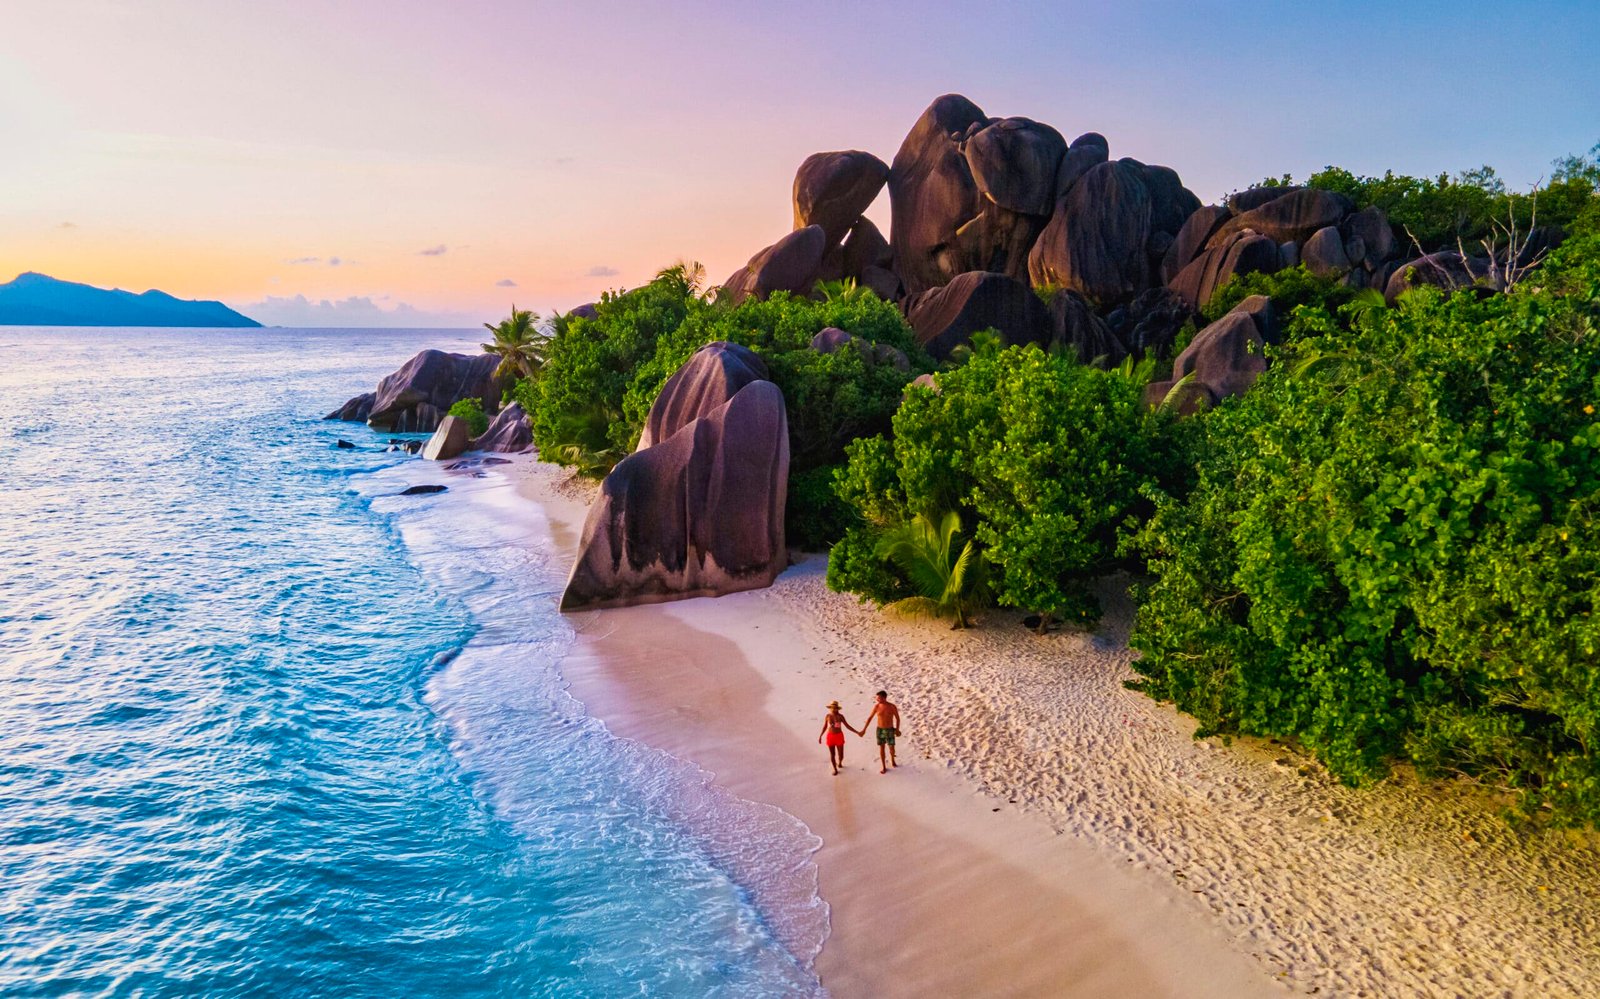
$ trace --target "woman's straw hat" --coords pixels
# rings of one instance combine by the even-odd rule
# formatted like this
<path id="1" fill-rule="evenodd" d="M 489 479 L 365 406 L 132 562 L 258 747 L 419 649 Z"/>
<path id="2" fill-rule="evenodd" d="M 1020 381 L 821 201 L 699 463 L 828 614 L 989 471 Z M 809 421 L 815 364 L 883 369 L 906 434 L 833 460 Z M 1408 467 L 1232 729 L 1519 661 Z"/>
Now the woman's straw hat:
<path id="1" fill-rule="evenodd" d="M 841 707 L 840 701 L 833 700 L 828 703 L 827 707 L 833 709 L 837 709 Z"/>

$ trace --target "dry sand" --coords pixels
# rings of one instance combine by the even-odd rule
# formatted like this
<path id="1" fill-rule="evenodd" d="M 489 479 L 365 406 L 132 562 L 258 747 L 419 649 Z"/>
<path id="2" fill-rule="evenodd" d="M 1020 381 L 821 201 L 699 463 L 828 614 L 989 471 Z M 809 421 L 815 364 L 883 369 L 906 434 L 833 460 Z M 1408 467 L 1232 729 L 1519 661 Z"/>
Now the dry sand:
<path id="1" fill-rule="evenodd" d="M 1010 614 L 990 612 L 973 632 L 886 617 L 824 587 L 822 560 L 810 557 L 765 591 L 572 616 L 580 639 L 562 668 L 576 696 L 612 730 L 703 765 L 734 795 L 775 805 L 803 820 L 825 842 L 818 854 L 821 894 L 832 905 L 832 934 L 816 965 L 833 995 L 1238 996 L 1293 993 L 1344 996 L 1600 996 L 1600 852 L 1573 836 L 1516 834 L 1498 818 L 1490 801 L 1467 788 L 1399 777 L 1371 790 L 1349 790 L 1285 747 L 1253 740 L 1195 741 L 1192 721 L 1121 686 L 1132 675 L 1126 637 L 1133 608 L 1115 586 L 1104 593 L 1109 610 L 1098 632 L 1032 635 Z M 816 737 L 826 701 L 836 696 L 858 726 L 877 687 L 886 686 L 904 713 L 899 769 L 880 777 L 871 740 L 848 739 L 846 774 L 833 778 Z M 548 466 L 518 463 L 519 491 L 542 505 L 575 544 L 587 494 Z"/>

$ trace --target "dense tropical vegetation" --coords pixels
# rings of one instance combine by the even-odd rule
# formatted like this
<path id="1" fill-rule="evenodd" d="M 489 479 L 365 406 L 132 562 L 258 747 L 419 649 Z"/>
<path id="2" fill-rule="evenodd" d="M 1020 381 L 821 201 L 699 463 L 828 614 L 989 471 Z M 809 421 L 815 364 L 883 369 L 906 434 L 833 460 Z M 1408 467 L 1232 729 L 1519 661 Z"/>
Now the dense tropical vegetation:
<path id="1" fill-rule="evenodd" d="M 672 267 L 641 288 L 605 295 L 590 315 L 553 318 L 535 370 L 512 390 L 530 414 L 544 456 L 598 475 L 631 451 L 661 384 L 702 344 L 729 339 L 761 354 L 787 401 L 792 455 L 788 524 L 791 545 L 830 548 L 828 585 L 883 605 L 970 622 L 983 601 L 1038 615 L 1038 627 L 1095 620 L 1094 580 L 1113 568 L 1137 573 L 1136 687 L 1195 716 L 1203 733 L 1239 733 L 1297 739 L 1341 779 L 1363 784 L 1400 760 L 1509 791 L 1524 813 L 1569 822 L 1600 822 L 1600 624 L 1600 550 L 1593 543 L 1600 492 L 1600 150 L 1563 162 L 1538 196 L 1538 224 L 1561 223 L 1571 236 L 1506 294 L 1410 291 L 1397 306 L 1301 268 L 1233 280 L 1200 313 L 1203 326 L 1254 293 L 1272 297 L 1284 330 L 1266 372 L 1249 392 L 1185 419 L 1141 397 L 1147 383 L 1170 372 L 1172 355 L 1133 358 L 1111 371 L 1066 352 L 1009 346 L 980 333 L 924 384 L 906 384 L 931 368 L 895 305 L 846 287 L 730 305 L 701 295 L 695 267 Z M 1308 181 L 1381 208 L 1426 250 L 1482 237 L 1502 218 L 1526 232 L 1534 199 L 1513 195 L 1486 169 L 1451 178 L 1361 177 L 1330 167 Z M 812 351 L 810 338 L 830 325 L 906 355 L 900 368 L 873 350 Z"/>
<path id="2" fill-rule="evenodd" d="M 599 476 L 636 447 L 651 405 L 665 382 L 699 347 L 721 339 L 749 347 L 760 356 L 785 397 L 791 444 L 791 470 L 788 532 L 791 543 L 816 550 L 836 540 L 847 514 L 830 488 L 833 467 L 843 461 L 845 444 L 858 437 L 886 431 L 908 380 L 931 367 L 897 308 L 864 290 L 840 289 L 819 301 L 780 293 L 766 299 L 722 304 L 700 294 L 698 267 L 678 264 L 638 289 L 604 294 L 591 316 L 563 315 L 552 320 L 548 350 L 538 377 L 521 383 L 512 391 L 531 415 L 534 439 L 545 458 Z M 827 354 L 810 348 L 811 339 L 826 326 L 843 329 L 861 341 L 904 356 L 905 367 L 865 351 L 844 348 Z"/>

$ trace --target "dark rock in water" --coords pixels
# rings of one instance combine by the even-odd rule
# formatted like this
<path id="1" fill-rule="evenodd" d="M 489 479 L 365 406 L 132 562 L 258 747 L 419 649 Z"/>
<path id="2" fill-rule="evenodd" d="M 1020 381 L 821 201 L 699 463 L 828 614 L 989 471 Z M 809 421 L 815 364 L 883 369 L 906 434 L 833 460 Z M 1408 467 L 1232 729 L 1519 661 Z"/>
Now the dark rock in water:
<path id="1" fill-rule="evenodd" d="M 403 443 L 402 449 L 411 454 L 415 455 L 420 453 L 425 443 L 424 441 L 418 440 L 411 440 Z"/>
<path id="2" fill-rule="evenodd" d="M 509 453 L 522 452 L 532 447 L 531 424 L 519 403 L 513 402 L 503 408 L 491 421 L 483 434 L 469 442 L 468 450 Z"/>
<path id="3" fill-rule="evenodd" d="M 682 426 L 672 436 L 623 458 L 605 479 L 585 525 L 579 551 L 561 603 L 562 611 L 621 606 L 727 593 L 770 585 L 787 563 L 783 525 L 789 462 L 788 432 L 783 396 L 773 382 L 761 380 L 745 384 L 724 404 Z"/>
<path id="4" fill-rule="evenodd" d="M 470 431 L 465 419 L 452 415 L 446 415 L 433 435 L 422 448 L 422 458 L 429 460 L 447 460 L 458 456 L 466 450 L 469 440 Z"/>
<path id="5" fill-rule="evenodd" d="M 470 458 L 452 462 L 444 466 L 445 471 L 467 471 L 491 466 L 513 463 L 508 459 L 487 456 Z"/>
<path id="6" fill-rule="evenodd" d="M 763 299 L 777 291 L 786 291 L 798 295 L 808 295 L 817 281 L 828 246 L 826 234 L 821 226 L 813 225 L 795 231 L 754 255 L 744 267 L 729 277 L 721 287 L 718 298 L 735 304 L 749 297 Z"/>
<path id="7" fill-rule="evenodd" d="M 352 442 L 345 439 L 341 438 L 336 440 L 335 447 L 338 449 L 355 449 L 356 445 Z"/>
<path id="8" fill-rule="evenodd" d="M 1167 288 L 1154 288 L 1142 293 L 1126 306 L 1107 317 L 1107 325 L 1129 353 L 1141 355 L 1153 352 L 1164 353 L 1171 347 L 1181 329 L 1193 316 L 1193 312 L 1182 298 Z"/>
<path id="9" fill-rule="evenodd" d="M 399 432 L 427 432 L 435 430 L 452 405 L 464 398 L 477 398 L 487 414 L 497 410 L 505 383 L 494 374 L 501 360 L 492 354 L 464 355 L 429 349 L 417 354 L 398 370 L 380 381 L 367 421 L 372 427 Z"/>
<path id="10" fill-rule="evenodd" d="M 1128 352 L 1104 320 L 1099 317 L 1082 297 L 1075 292 L 1063 290 L 1056 294 L 1049 306 L 1052 329 L 1052 343 L 1070 347 L 1081 362 L 1088 363 L 1102 357 L 1112 366 L 1121 362 Z"/>
<path id="11" fill-rule="evenodd" d="M 1274 245 L 1290 239 L 1302 243 L 1318 230 L 1328 226 L 1336 226 L 1354 211 L 1354 204 L 1344 195 L 1316 189 L 1302 189 L 1272 200 L 1255 208 L 1241 212 L 1235 209 L 1236 214 L 1216 230 L 1207 245 L 1212 248 L 1245 230 L 1250 230 L 1271 240 Z"/>
<path id="12" fill-rule="evenodd" d="M 1179 229 L 1173 242 L 1164 255 L 1160 270 L 1160 275 L 1163 283 L 1168 283 L 1203 250 L 1207 242 L 1219 227 L 1231 217 L 1231 211 L 1224 206 L 1202 206 L 1190 215 Z"/>
<path id="13" fill-rule="evenodd" d="M 812 154 L 802 163 L 795 177 L 793 187 L 794 228 L 799 230 L 814 224 L 823 227 L 828 248 L 839 245 L 879 194 L 888 178 L 889 167 L 875 155 L 857 150 Z"/>
<path id="14" fill-rule="evenodd" d="M 745 386 L 768 378 L 768 371 L 763 361 L 748 348 L 727 341 L 717 341 L 702 347 L 667 380 L 651 406 L 636 450 L 641 451 L 673 436 L 690 423 L 724 406 Z"/>
<path id="15" fill-rule="evenodd" d="M 1051 335 L 1050 317 L 1044 305 L 1028 286 L 1003 274 L 984 272 L 970 272 L 959 275 L 947 285 L 924 292 L 909 299 L 906 304 L 908 320 L 920 345 L 938 360 L 946 359 L 955 347 L 968 343 L 973 332 L 994 327 L 1006 344 L 1048 343 Z"/>
<path id="16" fill-rule="evenodd" d="M 447 491 L 447 485 L 429 484 L 427 485 L 414 485 L 402 491 L 399 495 L 403 496 L 435 494 Z"/>
<path id="17" fill-rule="evenodd" d="M 1168 285 L 1193 309 L 1202 309 L 1218 289 L 1234 276 L 1257 272 L 1274 273 L 1281 269 L 1282 258 L 1278 244 L 1272 239 L 1247 230 L 1235 233 L 1220 243 L 1213 236 L 1212 245 L 1181 270 Z"/>
<path id="18" fill-rule="evenodd" d="M 1302 185 L 1284 185 L 1282 186 L 1267 186 L 1252 188 L 1236 193 L 1227 199 L 1226 208 L 1232 213 L 1243 213 L 1253 210 L 1287 195 L 1304 190 Z"/>
<path id="19" fill-rule="evenodd" d="M 329 420 L 356 421 L 363 422 L 367 420 L 376 398 L 376 393 L 369 392 L 353 397 L 338 409 L 328 414 L 323 418 Z"/>

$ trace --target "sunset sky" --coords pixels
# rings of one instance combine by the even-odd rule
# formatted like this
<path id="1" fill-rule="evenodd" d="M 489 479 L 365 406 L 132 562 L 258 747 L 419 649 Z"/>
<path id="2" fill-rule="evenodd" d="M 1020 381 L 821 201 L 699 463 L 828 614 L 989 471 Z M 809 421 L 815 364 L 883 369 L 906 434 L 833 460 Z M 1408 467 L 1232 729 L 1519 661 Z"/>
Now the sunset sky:
<path id="1" fill-rule="evenodd" d="M 301 325 L 470 325 L 502 315 L 513 301 L 542 311 L 586 302 L 608 287 L 634 285 L 680 257 L 702 260 L 716 281 L 790 228 L 793 170 L 812 151 L 861 147 L 889 160 L 920 111 L 940 93 L 962 92 L 992 115 L 1029 115 L 1071 136 L 1093 129 L 1108 135 L 1113 153 L 1171 165 L 1205 202 L 1268 174 L 1303 174 L 1332 162 L 1363 172 L 1439 173 L 1490 163 L 1515 187 L 1533 183 L 1558 155 L 1585 151 L 1600 140 L 1600 20 L 1592 3 L 1051 3 L 548 3 L 293 0 L 0 0 L 0 282 L 28 269 L 98 285 L 219 299 L 264 321 Z M 870 213 L 887 226 L 887 193 Z"/>

